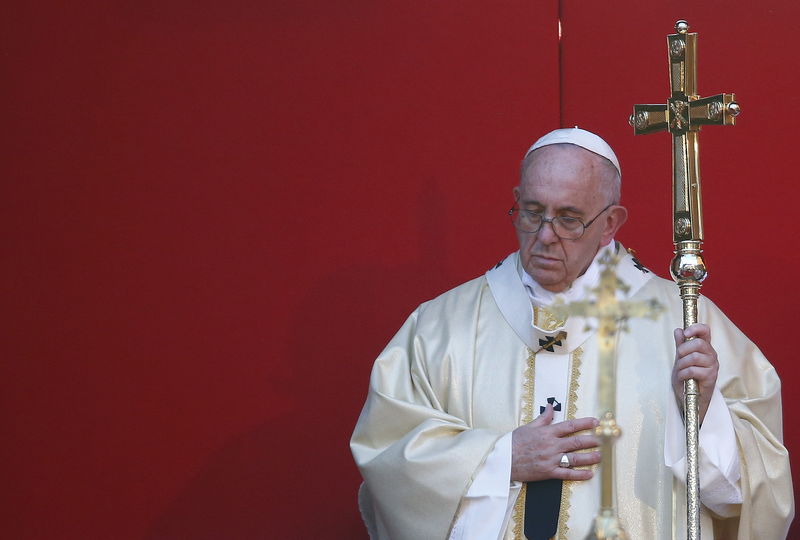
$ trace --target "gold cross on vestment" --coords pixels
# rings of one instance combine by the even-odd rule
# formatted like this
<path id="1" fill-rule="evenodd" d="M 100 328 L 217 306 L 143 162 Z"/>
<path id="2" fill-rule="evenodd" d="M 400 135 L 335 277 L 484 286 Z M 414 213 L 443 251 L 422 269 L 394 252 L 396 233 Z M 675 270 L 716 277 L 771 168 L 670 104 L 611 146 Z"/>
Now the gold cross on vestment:
<path id="1" fill-rule="evenodd" d="M 558 317 L 565 318 L 570 315 L 598 319 L 599 379 L 599 403 L 602 415 L 608 412 L 615 414 L 616 389 L 614 364 L 617 332 L 627 330 L 627 319 L 645 317 L 655 319 L 664 309 L 655 299 L 643 301 L 617 300 L 617 290 L 627 294 L 629 290 L 628 285 L 618 278 L 615 268 L 622 257 L 607 252 L 598 260 L 602 268 L 598 286 L 588 291 L 593 295 L 589 300 L 572 302 L 568 304 L 556 303 L 550 309 Z"/>
<path id="2" fill-rule="evenodd" d="M 587 318 L 596 318 L 598 322 L 598 344 L 599 354 L 598 377 L 598 399 L 601 410 L 599 425 L 595 429 L 595 435 L 601 440 L 601 506 L 587 540 L 623 540 L 627 537 L 614 510 L 614 456 L 613 443 L 622 433 L 615 420 L 616 396 L 616 360 L 615 355 L 617 332 L 627 329 L 626 323 L 629 318 L 646 317 L 655 319 L 664 309 L 655 299 L 643 301 L 617 300 L 617 290 L 627 294 L 630 288 L 616 275 L 615 268 L 622 257 L 606 252 L 599 261 L 602 267 L 599 285 L 589 291 L 595 296 L 589 300 L 555 305 L 551 308 L 557 316 L 575 315 Z"/>

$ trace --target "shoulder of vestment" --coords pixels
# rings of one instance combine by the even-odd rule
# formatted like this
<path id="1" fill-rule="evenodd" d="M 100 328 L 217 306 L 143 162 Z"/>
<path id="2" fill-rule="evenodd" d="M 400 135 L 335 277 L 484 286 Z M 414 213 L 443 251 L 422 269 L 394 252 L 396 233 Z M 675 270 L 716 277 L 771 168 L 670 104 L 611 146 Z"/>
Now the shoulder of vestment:
<path id="1" fill-rule="evenodd" d="M 459 285 L 422 304 L 417 308 L 418 316 L 420 320 L 427 317 L 439 317 L 465 309 L 467 307 L 474 307 L 488 288 L 487 281 L 485 276 L 480 276 Z"/>

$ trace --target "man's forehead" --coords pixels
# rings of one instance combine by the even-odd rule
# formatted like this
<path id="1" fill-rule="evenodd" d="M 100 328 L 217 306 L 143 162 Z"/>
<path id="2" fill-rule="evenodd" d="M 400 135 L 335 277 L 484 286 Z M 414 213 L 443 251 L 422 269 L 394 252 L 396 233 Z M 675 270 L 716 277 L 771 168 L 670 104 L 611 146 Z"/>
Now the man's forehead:
<path id="1" fill-rule="evenodd" d="M 581 214 L 589 211 L 593 207 L 595 198 L 590 190 L 563 190 L 558 193 L 554 193 L 546 189 L 538 189 L 535 187 L 526 190 L 523 186 L 518 195 L 517 204 L 528 209 L 539 210 L 551 210 L 555 212 L 567 212 Z"/>
<path id="2" fill-rule="evenodd" d="M 610 166 L 601 164 L 602 158 L 581 148 L 570 145 L 553 145 L 536 150 L 529 164 L 522 177 L 518 193 L 518 203 L 527 206 L 536 206 L 560 211 L 584 212 L 594 205 L 594 200 L 601 195 L 603 168 Z"/>
<path id="3" fill-rule="evenodd" d="M 610 168 L 611 163 L 605 162 L 604 158 L 582 148 L 569 144 L 558 144 L 544 147 L 536 150 L 527 158 L 527 162 L 522 175 L 523 184 L 534 181 L 548 181 L 556 177 L 562 180 L 581 183 L 580 180 L 589 180 L 606 167 Z"/>

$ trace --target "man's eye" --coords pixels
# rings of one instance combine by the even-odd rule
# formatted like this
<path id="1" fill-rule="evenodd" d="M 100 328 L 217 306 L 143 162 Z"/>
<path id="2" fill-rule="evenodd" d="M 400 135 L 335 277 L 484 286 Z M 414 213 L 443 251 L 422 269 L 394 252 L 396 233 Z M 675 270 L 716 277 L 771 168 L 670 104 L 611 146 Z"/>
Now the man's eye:
<path id="1" fill-rule="evenodd" d="M 568 216 L 559 216 L 558 219 L 561 225 L 565 228 L 570 230 L 580 228 L 582 224 L 581 220 L 577 218 Z"/>

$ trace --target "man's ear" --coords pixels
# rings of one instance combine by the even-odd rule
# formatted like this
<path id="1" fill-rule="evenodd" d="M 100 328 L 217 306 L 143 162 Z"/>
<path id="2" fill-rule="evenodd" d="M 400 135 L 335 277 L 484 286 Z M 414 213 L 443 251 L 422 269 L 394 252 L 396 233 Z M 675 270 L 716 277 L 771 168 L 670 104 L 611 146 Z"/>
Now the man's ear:
<path id="1" fill-rule="evenodd" d="M 520 189 L 519 186 L 515 186 L 512 191 L 514 198 L 515 201 L 519 200 Z"/>
<path id="2" fill-rule="evenodd" d="M 602 239 L 603 245 L 607 244 L 615 236 L 618 231 L 627 220 L 627 210 L 624 206 L 615 205 L 608 210 L 608 214 L 606 218 L 603 222 L 605 226 Z"/>

